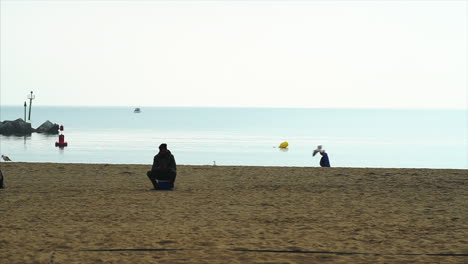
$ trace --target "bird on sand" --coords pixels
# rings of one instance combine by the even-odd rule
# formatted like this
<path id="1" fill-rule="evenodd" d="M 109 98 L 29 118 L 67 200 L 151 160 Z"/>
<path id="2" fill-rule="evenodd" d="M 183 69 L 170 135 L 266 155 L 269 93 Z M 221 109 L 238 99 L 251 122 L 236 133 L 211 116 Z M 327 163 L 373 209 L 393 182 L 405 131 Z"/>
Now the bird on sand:
<path id="1" fill-rule="evenodd" d="M 8 156 L 4 155 L 1 155 L 2 159 L 5 161 L 11 161 L 11 160 Z"/>

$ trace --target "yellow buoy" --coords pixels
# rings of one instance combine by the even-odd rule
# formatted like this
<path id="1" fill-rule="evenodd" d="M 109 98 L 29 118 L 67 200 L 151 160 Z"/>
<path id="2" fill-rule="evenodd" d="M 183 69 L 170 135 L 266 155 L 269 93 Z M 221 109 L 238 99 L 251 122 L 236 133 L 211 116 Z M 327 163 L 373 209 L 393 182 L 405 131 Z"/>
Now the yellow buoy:
<path id="1" fill-rule="evenodd" d="M 279 146 L 279 148 L 287 148 L 288 146 L 288 142 L 286 141 L 284 142 L 282 142 Z"/>

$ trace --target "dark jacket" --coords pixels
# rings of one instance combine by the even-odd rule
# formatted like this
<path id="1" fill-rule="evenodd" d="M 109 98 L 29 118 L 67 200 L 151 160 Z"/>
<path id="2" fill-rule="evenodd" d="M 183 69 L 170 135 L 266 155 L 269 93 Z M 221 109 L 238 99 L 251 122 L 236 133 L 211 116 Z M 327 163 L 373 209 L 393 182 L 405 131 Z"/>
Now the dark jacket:
<path id="1" fill-rule="evenodd" d="M 153 172 L 160 173 L 171 173 L 175 174 L 176 172 L 176 164 L 175 159 L 171 152 L 168 149 L 166 153 L 162 153 L 160 152 L 156 155 L 154 157 L 152 169 Z"/>
<path id="2" fill-rule="evenodd" d="M 329 161 L 328 154 L 326 153 L 324 153 L 323 152 L 322 157 L 320 160 L 320 166 L 323 167 L 330 167 L 330 163 Z"/>

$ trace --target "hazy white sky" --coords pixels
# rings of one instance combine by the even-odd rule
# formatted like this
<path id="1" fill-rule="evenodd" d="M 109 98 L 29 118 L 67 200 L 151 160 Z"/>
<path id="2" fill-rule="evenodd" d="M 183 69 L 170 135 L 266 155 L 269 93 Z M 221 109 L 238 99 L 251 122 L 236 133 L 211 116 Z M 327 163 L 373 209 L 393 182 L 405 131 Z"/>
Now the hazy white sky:
<path id="1" fill-rule="evenodd" d="M 467 74 L 467 24 L 468 2 L 464 0 L 455 1 L 236 1 L 10 1 L 1 0 L 1 79 L 0 104 L 5 105 L 22 105 L 31 89 L 36 94 L 35 105 L 90 105 L 292 107 L 461 108 L 468 109 Z"/>

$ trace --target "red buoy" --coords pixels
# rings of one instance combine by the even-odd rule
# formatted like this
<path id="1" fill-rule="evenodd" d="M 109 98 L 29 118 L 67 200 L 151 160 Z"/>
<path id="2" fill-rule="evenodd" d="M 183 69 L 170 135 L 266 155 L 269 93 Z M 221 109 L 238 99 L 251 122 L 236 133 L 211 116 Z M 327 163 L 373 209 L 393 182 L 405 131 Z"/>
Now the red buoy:
<path id="1" fill-rule="evenodd" d="M 68 145 L 68 143 L 64 141 L 64 135 L 62 134 L 63 135 L 59 135 L 59 142 L 57 142 L 56 141 L 55 146 L 61 147 L 64 147 Z"/>
<path id="2" fill-rule="evenodd" d="M 58 147 L 65 147 L 69 144 L 64 140 L 64 136 L 65 135 L 61 134 L 59 136 L 59 141 L 55 143 L 55 146 Z M 61 125 L 59 129 L 61 130 L 59 131 L 63 131 L 64 129 L 63 125 Z"/>

